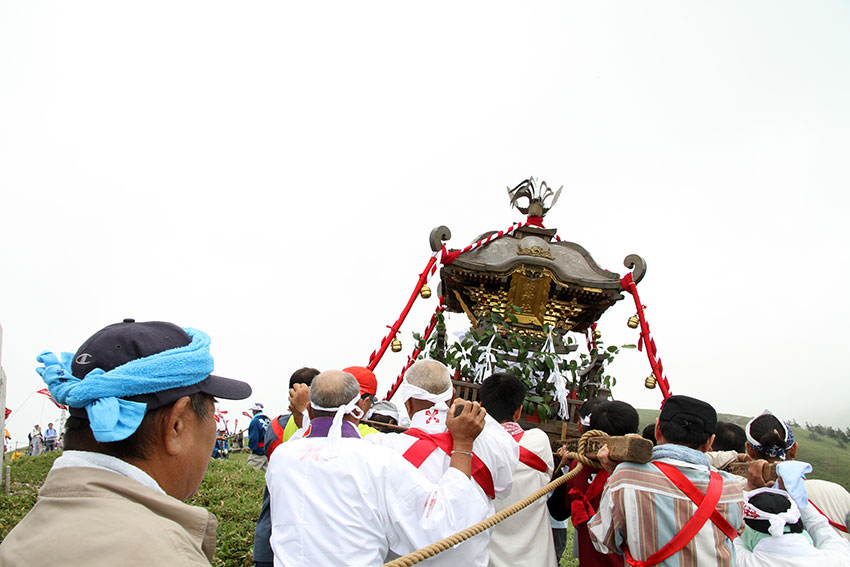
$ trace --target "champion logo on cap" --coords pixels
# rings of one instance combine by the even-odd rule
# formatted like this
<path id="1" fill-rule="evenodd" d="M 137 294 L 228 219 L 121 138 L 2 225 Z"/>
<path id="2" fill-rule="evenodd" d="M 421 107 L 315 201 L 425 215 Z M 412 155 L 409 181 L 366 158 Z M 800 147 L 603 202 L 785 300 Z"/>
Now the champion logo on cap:
<path id="1" fill-rule="evenodd" d="M 75 362 L 82 365 L 89 364 L 91 361 L 92 356 L 88 353 L 82 353 L 75 358 Z"/>

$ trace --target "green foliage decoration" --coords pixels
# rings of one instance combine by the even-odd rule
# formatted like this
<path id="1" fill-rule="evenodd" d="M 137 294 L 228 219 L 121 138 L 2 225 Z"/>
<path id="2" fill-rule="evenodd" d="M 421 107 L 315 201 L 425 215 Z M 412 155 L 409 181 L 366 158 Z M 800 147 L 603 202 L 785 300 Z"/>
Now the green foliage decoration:
<path id="1" fill-rule="evenodd" d="M 635 345 L 610 346 L 603 348 L 602 342 L 597 340 L 597 346 L 589 353 L 571 357 L 543 349 L 543 340 L 521 332 L 514 326 L 518 321 L 516 314 L 522 313 L 518 306 L 509 306 L 504 312 L 491 311 L 478 319 L 478 325 L 470 329 L 464 337 L 445 346 L 439 344 L 437 337 L 445 334 L 445 319 L 442 313 L 437 314 L 437 332 L 426 341 L 417 333 L 412 334 L 421 351 L 419 358 L 428 357 L 443 361 L 449 368 L 454 368 L 463 379 L 478 382 L 484 377 L 475 375 L 477 369 L 489 358 L 493 372 L 503 371 L 515 375 L 529 388 L 523 408 L 526 414 L 539 416 L 542 421 L 557 417 L 558 410 L 554 385 L 547 380 L 556 368 L 566 380 L 567 389 L 576 390 L 580 399 L 591 397 L 601 388 L 609 389 L 616 384 L 616 378 L 603 372 L 598 375 L 588 371 L 594 367 L 601 372 L 614 360 L 622 348 L 635 348 Z M 575 338 L 565 333 L 551 332 L 556 347 L 574 348 Z M 547 325 L 542 329 L 547 336 L 553 329 Z"/>

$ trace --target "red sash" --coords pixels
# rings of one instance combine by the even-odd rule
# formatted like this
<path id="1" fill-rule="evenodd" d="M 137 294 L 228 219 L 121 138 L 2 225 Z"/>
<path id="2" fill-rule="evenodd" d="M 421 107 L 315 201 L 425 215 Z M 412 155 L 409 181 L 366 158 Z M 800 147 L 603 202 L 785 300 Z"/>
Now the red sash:
<path id="1" fill-rule="evenodd" d="M 697 509 L 694 514 L 678 533 L 664 546 L 644 561 L 639 561 L 632 558 L 625 543 L 622 547 L 627 564 L 633 567 L 651 567 L 665 560 L 685 547 L 697 534 L 710 518 L 725 535 L 731 539 L 737 538 L 737 532 L 720 513 L 716 508 L 722 493 L 723 485 L 723 478 L 717 473 L 711 470 L 709 483 L 705 496 L 674 466 L 661 462 L 652 462 L 668 479 L 697 505 Z"/>
<path id="2" fill-rule="evenodd" d="M 599 471 L 585 493 L 575 488 L 570 489 L 568 494 L 572 498 L 571 505 L 571 520 L 574 526 L 579 526 L 589 521 L 596 512 L 590 501 L 601 495 L 609 475 L 604 469 Z"/>
<path id="3" fill-rule="evenodd" d="M 519 450 L 519 461 L 533 469 L 545 473 L 548 471 L 548 464 L 536 454 L 524 447 L 520 445 Z M 519 444 L 520 439 L 524 436 L 524 431 L 513 435 L 514 440 Z"/>
<path id="4" fill-rule="evenodd" d="M 266 449 L 266 455 L 269 459 L 273 452 L 283 441 L 284 431 L 284 427 L 280 425 L 279 421 L 281 416 L 279 416 L 271 421 L 271 425 L 275 438 L 273 441 L 271 441 Z"/>
<path id="5" fill-rule="evenodd" d="M 836 529 L 844 533 L 848 533 L 848 528 L 845 526 L 836 522 L 831 519 L 819 508 L 809 499 L 809 502 L 819 513 L 825 517 L 830 525 Z"/>
<path id="6" fill-rule="evenodd" d="M 453 445 L 453 439 L 450 432 L 434 434 L 429 434 L 417 429 L 410 428 L 403 433 L 418 438 L 402 456 L 418 469 L 437 447 L 450 456 Z M 494 483 L 490 471 L 477 455 L 472 454 L 472 477 L 491 499 L 495 498 Z"/>

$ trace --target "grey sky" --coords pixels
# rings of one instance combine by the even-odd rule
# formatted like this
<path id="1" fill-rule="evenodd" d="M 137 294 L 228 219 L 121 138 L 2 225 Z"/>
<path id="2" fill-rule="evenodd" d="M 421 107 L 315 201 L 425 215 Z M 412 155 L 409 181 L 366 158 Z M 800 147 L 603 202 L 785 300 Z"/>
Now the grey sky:
<path id="1" fill-rule="evenodd" d="M 639 288 L 673 390 L 710 400 L 720 411 L 753 416 L 768 407 L 780 416 L 849 427 L 847 344 L 850 186 L 846 160 L 850 152 L 850 4 L 843 2 L 590 2 L 462 3 L 336 2 L 235 4 L 220 2 L 2 2 L 0 6 L 0 317 L 5 332 L 3 365 L 10 378 L 7 406 L 16 410 L 8 427 L 18 441 L 38 420 L 44 425 L 59 414 L 31 392 L 43 387 L 33 368 L 40 349 L 73 350 L 94 330 L 127 317 L 169 320 L 209 332 L 219 374 L 247 379 L 271 414 L 286 410 L 284 383 L 293 369 L 305 365 L 327 368 L 364 364 L 401 309 L 429 255 L 427 232 L 440 223 L 453 229 L 452 246 L 461 247 L 486 230 L 505 228 L 522 216 L 509 208 L 504 190 L 532 174 L 565 191 L 545 223 L 586 248 L 601 266 L 621 274 L 626 254 L 641 253 L 650 268 Z M 619 380 L 614 395 L 639 407 L 657 407 L 661 395 L 642 386 L 649 369 L 645 354 L 630 350 L 612 367 Z M 610 309 L 599 323 L 609 344 L 637 341 L 625 322 L 634 310 L 629 298 Z M 401 335 L 406 353 L 437 303 L 418 302 Z M 388 353 L 377 369 L 381 394 L 396 376 L 406 356 Z M 234 416 L 250 404 L 225 404 Z"/>

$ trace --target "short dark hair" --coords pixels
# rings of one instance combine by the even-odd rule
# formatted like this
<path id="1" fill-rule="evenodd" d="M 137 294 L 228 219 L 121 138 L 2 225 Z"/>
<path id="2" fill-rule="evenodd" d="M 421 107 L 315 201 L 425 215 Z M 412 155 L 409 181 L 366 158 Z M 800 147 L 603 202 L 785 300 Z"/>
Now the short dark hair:
<path id="1" fill-rule="evenodd" d="M 712 446 L 712 451 L 735 451 L 743 454 L 746 450 L 746 434 L 743 428 L 731 422 L 723 421 L 718 421 L 715 435 L 716 437 Z"/>
<path id="2" fill-rule="evenodd" d="M 291 388 L 298 383 L 310 386 L 314 377 L 320 373 L 317 369 L 309 367 L 304 367 L 295 371 L 291 376 L 289 383 L 289 388 Z"/>
<path id="3" fill-rule="evenodd" d="M 712 434 L 706 432 L 693 429 L 687 429 L 677 422 L 673 421 L 659 421 L 659 426 L 662 434 L 666 442 L 682 445 L 693 449 L 697 449 L 706 443 Z"/>
<path id="4" fill-rule="evenodd" d="M 582 418 L 586 417 L 594 412 L 600 405 L 609 401 L 607 397 L 603 397 L 599 396 L 586 400 L 580 407 L 578 411 L 578 415 Z"/>
<path id="5" fill-rule="evenodd" d="M 591 413 L 589 429 L 596 429 L 601 430 L 612 436 L 620 436 L 637 432 L 640 419 L 637 411 L 629 404 L 625 402 L 616 400 L 614 401 L 608 401 L 597 406 Z"/>
<path id="6" fill-rule="evenodd" d="M 82 417 L 69 416 L 65 424 L 64 445 L 64 450 L 81 450 L 92 451 L 123 459 L 140 460 L 148 458 L 153 445 L 155 428 L 161 416 L 174 405 L 175 402 L 147 412 L 136 431 L 126 439 L 119 441 L 102 443 L 95 440 L 89 420 Z M 205 419 L 210 416 L 213 397 L 203 392 L 198 392 L 189 396 L 191 409 L 201 419 Z"/>
<path id="7" fill-rule="evenodd" d="M 482 405 L 493 418 L 500 423 L 511 421 L 516 410 L 522 406 L 528 388 L 520 379 L 506 372 L 497 372 L 484 380 L 479 390 L 479 397 Z"/>
<path id="8" fill-rule="evenodd" d="M 642 437 L 652 442 L 653 446 L 657 445 L 657 441 L 655 435 L 655 431 L 656 423 L 649 423 L 642 431 Z"/>

